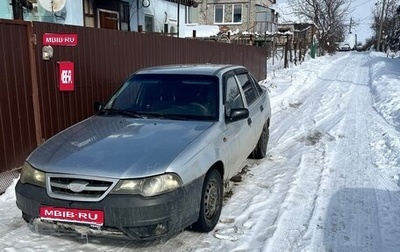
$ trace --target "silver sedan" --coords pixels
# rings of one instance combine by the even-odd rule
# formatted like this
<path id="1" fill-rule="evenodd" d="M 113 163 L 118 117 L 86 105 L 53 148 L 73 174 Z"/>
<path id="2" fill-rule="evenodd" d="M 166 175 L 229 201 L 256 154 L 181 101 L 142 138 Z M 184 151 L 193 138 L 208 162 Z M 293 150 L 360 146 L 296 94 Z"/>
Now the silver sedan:
<path id="1" fill-rule="evenodd" d="M 26 160 L 16 190 L 17 204 L 25 220 L 40 225 L 48 225 L 54 228 L 66 228 L 74 230 L 85 228 L 88 233 L 125 236 L 134 239 L 151 239 L 169 236 L 189 226 L 201 232 L 211 231 L 218 223 L 223 202 L 223 191 L 230 178 L 237 174 L 248 157 L 260 159 L 266 157 L 271 111 L 268 93 L 244 67 L 231 65 L 183 65 L 154 67 L 141 70 L 131 75 L 105 104 L 97 106 L 97 114 L 55 135 L 35 150 Z"/>

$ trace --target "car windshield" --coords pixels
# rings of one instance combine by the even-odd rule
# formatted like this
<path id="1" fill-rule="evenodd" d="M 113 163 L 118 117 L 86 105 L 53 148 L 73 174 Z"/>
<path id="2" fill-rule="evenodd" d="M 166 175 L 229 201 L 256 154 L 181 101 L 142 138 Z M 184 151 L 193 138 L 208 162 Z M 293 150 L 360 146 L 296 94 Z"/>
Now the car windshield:
<path id="1" fill-rule="evenodd" d="M 173 74 L 138 74 L 131 76 L 110 99 L 99 113 L 101 115 L 105 115 L 112 116 L 117 115 L 138 118 L 155 118 L 181 120 L 218 120 L 218 94 L 219 90 L 218 85 L 218 78 L 214 76 Z"/>

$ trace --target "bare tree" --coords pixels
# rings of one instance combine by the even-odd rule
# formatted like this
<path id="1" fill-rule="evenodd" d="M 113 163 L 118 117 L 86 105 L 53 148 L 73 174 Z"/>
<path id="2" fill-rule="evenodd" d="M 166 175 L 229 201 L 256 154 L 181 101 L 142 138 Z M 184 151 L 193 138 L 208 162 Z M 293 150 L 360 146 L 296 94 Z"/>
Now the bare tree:
<path id="1" fill-rule="evenodd" d="M 389 48 L 393 51 L 398 51 L 400 48 L 400 0 L 385 0 L 385 5 L 381 2 L 376 3 L 376 8 L 373 13 L 373 22 L 371 27 L 375 32 L 376 35 L 373 39 L 374 44 L 378 44 L 377 42 L 378 38 L 382 38 L 380 42 L 381 47 L 376 49 L 379 51 L 385 51 Z M 379 37 L 379 32 L 381 33 Z"/>
<path id="2" fill-rule="evenodd" d="M 335 43 L 343 40 L 346 28 L 345 21 L 347 19 L 350 0 L 292 0 L 290 4 L 295 14 L 302 18 L 314 23 L 319 31 L 318 41 L 321 48 L 327 52 L 332 52 L 336 50 L 336 46 Z"/>

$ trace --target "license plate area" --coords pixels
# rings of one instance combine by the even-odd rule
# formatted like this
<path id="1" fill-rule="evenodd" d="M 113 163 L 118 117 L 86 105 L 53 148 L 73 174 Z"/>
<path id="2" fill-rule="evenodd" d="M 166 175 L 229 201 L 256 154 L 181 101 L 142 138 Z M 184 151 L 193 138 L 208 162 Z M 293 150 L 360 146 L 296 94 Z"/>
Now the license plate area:
<path id="1" fill-rule="evenodd" d="M 40 218 L 44 220 L 56 221 L 65 222 L 69 222 L 101 226 L 104 224 L 104 212 L 100 210 L 76 209 L 78 208 L 67 208 L 48 206 L 40 206 Z"/>

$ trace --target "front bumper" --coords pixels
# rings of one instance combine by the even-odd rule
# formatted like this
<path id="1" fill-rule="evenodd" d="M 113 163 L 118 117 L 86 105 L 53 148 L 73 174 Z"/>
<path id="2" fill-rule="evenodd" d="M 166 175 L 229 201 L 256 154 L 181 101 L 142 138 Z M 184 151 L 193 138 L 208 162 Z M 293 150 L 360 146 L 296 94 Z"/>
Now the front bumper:
<path id="1" fill-rule="evenodd" d="M 185 186 L 171 192 L 156 196 L 150 197 L 145 197 L 138 195 L 125 195 L 109 194 L 104 199 L 99 202 L 85 202 L 61 200 L 50 198 L 45 191 L 47 189 L 28 184 L 22 184 L 19 180 L 16 186 L 16 202 L 18 207 L 24 215 L 32 219 L 39 218 L 39 214 L 40 206 L 50 206 L 91 210 L 102 210 L 104 213 L 104 225 L 99 228 L 105 231 L 113 231 L 117 230 L 132 239 L 142 240 L 145 239 L 153 239 L 170 235 L 183 229 L 195 222 L 198 218 L 200 207 L 200 203 L 203 179 L 202 177 Z"/>

